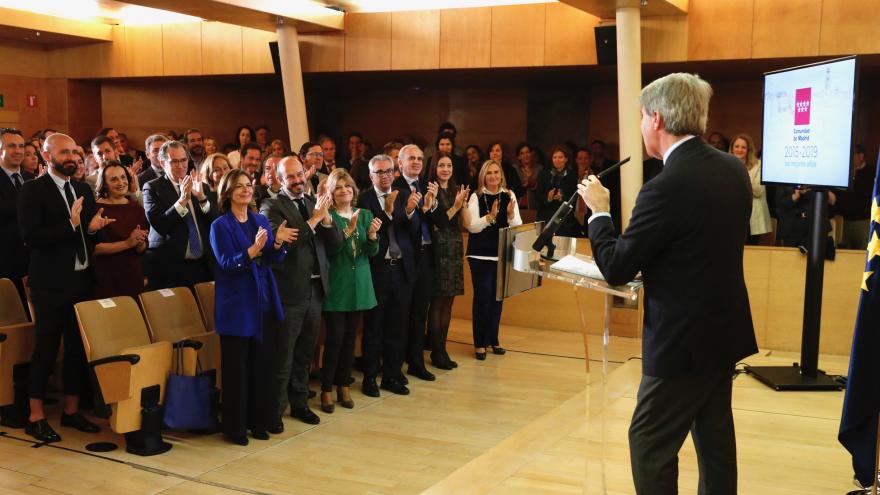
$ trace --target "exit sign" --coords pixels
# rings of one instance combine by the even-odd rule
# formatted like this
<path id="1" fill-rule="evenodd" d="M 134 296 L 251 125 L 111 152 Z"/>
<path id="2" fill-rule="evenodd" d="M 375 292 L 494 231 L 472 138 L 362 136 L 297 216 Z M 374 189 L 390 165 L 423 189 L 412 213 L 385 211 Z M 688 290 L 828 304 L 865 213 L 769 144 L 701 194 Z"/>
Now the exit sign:
<path id="1" fill-rule="evenodd" d="M 30 94 L 32 95 L 27 95 L 27 104 L 29 108 L 35 108 L 37 107 L 38 97 L 35 95 Z"/>

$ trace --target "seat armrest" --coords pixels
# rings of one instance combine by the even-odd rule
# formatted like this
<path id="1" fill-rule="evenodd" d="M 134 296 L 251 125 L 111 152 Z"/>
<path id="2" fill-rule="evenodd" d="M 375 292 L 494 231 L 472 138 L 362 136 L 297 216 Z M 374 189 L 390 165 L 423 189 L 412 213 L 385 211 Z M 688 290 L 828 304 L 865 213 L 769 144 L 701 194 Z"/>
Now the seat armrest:
<path id="1" fill-rule="evenodd" d="M 131 398 L 130 386 L 132 367 L 140 361 L 140 356 L 133 354 L 125 354 L 121 355 L 110 356 L 90 362 L 98 381 L 102 395 L 106 404 L 114 404 L 127 399 Z"/>

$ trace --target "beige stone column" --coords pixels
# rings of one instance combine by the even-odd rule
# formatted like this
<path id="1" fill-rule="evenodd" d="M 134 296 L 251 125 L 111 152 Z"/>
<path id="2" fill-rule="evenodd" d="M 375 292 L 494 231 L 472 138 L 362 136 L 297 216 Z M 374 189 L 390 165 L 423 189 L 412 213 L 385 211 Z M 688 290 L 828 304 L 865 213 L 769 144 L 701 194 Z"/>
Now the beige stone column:
<path id="1" fill-rule="evenodd" d="M 628 225 L 637 195 L 642 185 L 643 175 L 643 144 L 640 129 L 640 107 L 638 100 L 642 85 L 641 73 L 640 9 L 638 0 L 633 2 L 618 2 L 619 7 L 616 12 L 617 66 L 620 158 L 631 157 L 631 161 L 621 168 L 621 213 L 623 230 Z"/>
<path id="2" fill-rule="evenodd" d="M 298 34 L 295 26 L 291 24 L 286 24 L 279 19 L 277 30 L 278 43 L 284 99 L 291 149 L 296 150 L 304 143 L 309 140 L 309 134 L 303 83 L 301 62 L 298 41 Z"/>

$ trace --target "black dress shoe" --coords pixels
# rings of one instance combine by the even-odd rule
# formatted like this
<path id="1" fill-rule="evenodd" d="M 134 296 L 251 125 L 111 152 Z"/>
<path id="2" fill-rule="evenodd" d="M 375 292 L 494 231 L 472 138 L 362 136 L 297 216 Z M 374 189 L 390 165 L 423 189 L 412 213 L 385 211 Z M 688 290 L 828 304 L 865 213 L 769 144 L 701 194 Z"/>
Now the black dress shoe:
<path id="1" fill-rule="evenodd" d="M 397 379 L 397 381 L 398 381 L 404 385 L 408 385 L 409 384 L 409 380 L 401 373 Z"/>
<path id="2" fill-rule="evenodd" d="M 450 359 L 448 361 L 450 365 L 453 369 L 458 367 L 458 363 Z"/>
<path id="3" fill-rule="evenodd" d="M 436 377 L 431 373 L 424 368 L 415 368 L 409 367 L 407 373 L 407 374 L 426 381 L 435 381 Z"/>
<path id="4" fill-rule="evenodd" d="M 82 412 L 78 411 L 72 414 L 62 414 L 61 421 L 61 426 L 74 428 L 82 432 L 91 433 L 96 433 L 100 432 L 100 427 L 86 419 Z"/>
<path id="5" fill-rule="evenodd" d="M 477 360 L 481 360 L 482 361 L 486 360 L 486 356 L 487 356 L 486 352 L 475 352 L 475 356 Z"/>
<path id="6" fill-rule="evenodd" d="M 356 381 L 357 380 L 353 377 L 349 377 L 349 385 L 351 385 L 355 383 Z"/>
<path id="7" fill-rule="evenodd" d="M 297 419 L 307 424 L 316 425 L 320 423 L 320 417 L 318 416 L 307 407 L 301 408 L 293 408 L 290 414 L 292 417 Z"/>
<path id="8" fill-rule="evenodd" d="M 341 406 L 342 407 L 349 409 L 353 409 L 354 408 L 354 404 L 353 400 L 349 399 L 350 400 L 344 400 L 342 394 L 337 392 L 337 404 Z"/>
<path id="9" fill-rule="evenodd" d="M 317 392 L 313 390 L 309 390 L 308 393 L 308 399 L 312 399 L 316 397 L 317 396 Z"/>
<path id="10" fill-rule="evenodd" d="M 275 434 L 275 435 L 280 434 L 284 432 L 284 426 L 283 422 L 279 419 L 275 424 L 267 428 L 268 433 Z"/>
<path id="11" fill-rule="evenodd" d="M 381 384 L 381 388 L 389 391 L 396 394 L 401 395 L 409 395 L 410 391 L 405 385 L 398 380 L 394 379 L 383 379 Z"/>
<path id="12" fill-rule="evenodd" d="M 243 446 L 248 446 L 249 442 L 248 438 L 244 435 L 238 436 L 240 435 L 229 435 L 224 433 L 224 436 L 231 442 L 238 445 Z"/>
<path id="13" fill-rule="evenodd" d="M 364 377 L 362 384 L 362 392 L 366 395 L 372 397 L 379 397 L 380 395 L 379 388 L 376 382 L 375 378 L 368 378 Z"/>
<path id="14" fill-rule="evenodd" d="M 261 440 L 269 440 L 270 436 L 266 430 L 251 430 L 251 435 L 254 439 Z"/>
<path id="15" fill-rule="evenodd" d="M 493 354 L 498 355 L 503 355 L 507 352 L 506 351 L 503 347 L 497 346 L 492 346 L 492 350 Z"/>
<path id="16" fill-rule="evenodd" d="M 45 418 L 32 422 L 28 422 L 25 426 L 25 432 L 36 439 L 37 441 L 46 443 L 62 441 L 60 437 L 49 424 Z"/>
<path id="17" fill-rule="evenodd" d="M 439 369 L 446 370 L 452 370 L 453 368 L 450 362 L 445 360 L 441 360 L 437 359 L 439 360 L 432 360 L 432 365 L 437 368 Z"/>

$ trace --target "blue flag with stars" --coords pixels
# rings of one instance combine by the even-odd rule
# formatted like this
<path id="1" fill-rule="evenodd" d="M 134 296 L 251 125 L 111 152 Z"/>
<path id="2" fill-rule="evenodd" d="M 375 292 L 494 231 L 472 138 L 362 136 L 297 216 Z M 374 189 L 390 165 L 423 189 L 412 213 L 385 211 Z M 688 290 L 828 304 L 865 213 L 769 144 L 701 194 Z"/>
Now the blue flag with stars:
<path id="1" fill-rule="evenodd" d="M 860 300 L 855 325 L 846 390 L 838 439 L 851 454 L 856 477 L 863 487 L 871 486 L 874 482 L 878 421 L 880 413 L 880 285 L 877 280 L 880 276 L 880 204 L 880 157 L 878 157 L 878 172 L 873 188 L 867 257 L 860 290 Z"/>

